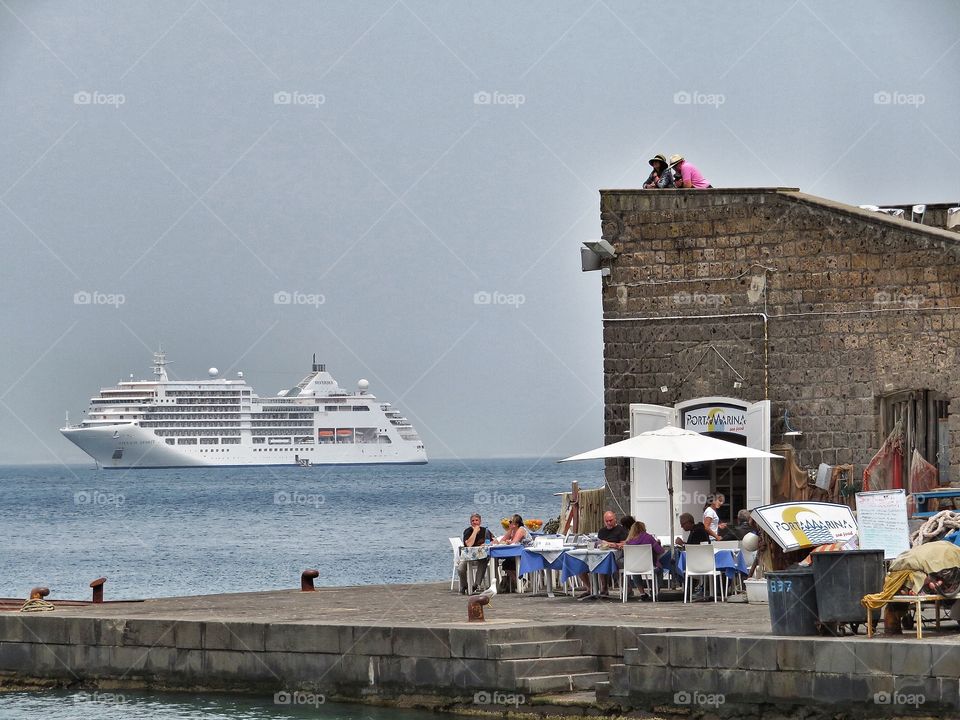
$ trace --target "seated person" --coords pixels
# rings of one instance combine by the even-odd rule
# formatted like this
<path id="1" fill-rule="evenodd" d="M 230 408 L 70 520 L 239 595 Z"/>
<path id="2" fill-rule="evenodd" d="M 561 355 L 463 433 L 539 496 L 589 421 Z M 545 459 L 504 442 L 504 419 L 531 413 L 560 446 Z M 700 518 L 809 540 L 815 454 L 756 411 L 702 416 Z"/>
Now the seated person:
<path id="1" fill-rule="evenodd" d="M 608 511 L 603 514 L 603 526 L 597 533 L 598 540 L 601 541 L 601 547 L 621 549 L 627 537 L 628 531 L 618 522 L 615 513 Z"/>
<path id="2" fill-rule="evenodd" d="M 476 560 L 469 560 L 461 554 L 457 567 L 461 594 L 467 594 L 467 577 L 468 563 L 473 563 L 476 569 L 475 580 L 475 586 L 469 590 L 475 592 L 484 585 L 483 581 L 489 560 L 489 556 Z M 466 548 L 481 546 L 488 542 L 492 542 L 493 538 L 492 534 L 487 528 L 482 526 L 482 517 L 477 513 L 473 513 L 470 517 L 470 526 L 463 531 L 463 543 Z"/>
<path id="3" fill-rule="evenodd" d="M 704 177 L 697 167 L 687 161 L 679 154 L 671 155 L 670 162 L 670 168 L 672 168 L 675 174 L 675 187 L 680 188 L 690 188 L 699 189 L 712 187 L 708 180 Z"/>
<path id="4" fill-rule="evenodd" d="M 646 544 L 652 546 L 653 557 L 656 569 L 662 569 L 661 561 L 665 556 L 669 555 L 669 551 L 665 551 L 657 538 L 647 532 L 645 524 L 637 520 L 631 528 L 624 545 L 641 545 Z M 652 599 L 643 588 L 643 592 L 640 598 L 643 601 L 648 601 Z M 638 578 L 634 578 L 635 583 Z"/>
<path id="5" fill-rule="evenodd" d="M 625 515 L 620 521 L 620 523 L 628 533 L 631 529 L 636 521 L 632 515 Z"/>
<path id="6" fill-rule="evenodd" d="M 674 171 L 668 165 L 664 155 L 658 154 L 648 161 L 653 169 L 643 185 L 643 189 L 651 189 L 674 188 Z"/>
<path id="7" fill-rule="evenodd" d="M 751 521 L 750 512 L 745 509 L 741 509 L 737 515 L 737 523 L 733 526 L 729 526 L 725 528 L 723 535 L 723 540 L 735 540 L 739 541 L 743 539 L 747 533 L 755 532 Z"/>
<path id="8" fill-rule="evenodd" d="M 510 519 L 506 533 L 494 542 L 500 544 L 512 545 L 519 544 L 525 544 L 530 538 L 520 514 L 514 514 Z M 502 592 L 508 593 L 517 591 L 517 565 L 516 558 L 504 558 L 501 566 L 505 574 L 504 583 Z"/>
<path id="9" fill-rule="evenodd" d="M 681 528 L 688 533 L 686 541 L 679 537 L 675 538 L 675 544 L 682 547 L 687 544 L 702 544 L 710 541 L 710 536 L 704 526 L 703 522 L 695 523 L 694 518 L 690 513 L 682 513 L 679 519 Z M 706 588 L 706 583 L 702 581 L 692 589 L 692 594 L 699 599 L 705 598 Z"/>
<path id="10" fill-rule="evenodd" d="M 604 526 L 598 531 L 597 535 L 601 548 L 611 549 L 615 549 L 619 551 L 616 557 L 618 567 L 622 567 L 622 547 L 627 538 L 628 532 L 617 520 L 616 515 L 611 511 L 606 511 L 603 516 L 603 522 Z M 608 589 L 608 581 L 606 575 L 600 575 L 601 594 L 605 594 Z"/>
<path id="11" fill-rule="evenodd" d="M 675 538 L 675 543 L 680 546 L 687 544 L 699 544 L 709 542 L 710 538 L 702 522 L 695 523 L 693 516 L 689 513 L 684 513 L 680 515 L 679 520 L 681 527 L 688 535 L 686 541 L 679 537 Z"/>

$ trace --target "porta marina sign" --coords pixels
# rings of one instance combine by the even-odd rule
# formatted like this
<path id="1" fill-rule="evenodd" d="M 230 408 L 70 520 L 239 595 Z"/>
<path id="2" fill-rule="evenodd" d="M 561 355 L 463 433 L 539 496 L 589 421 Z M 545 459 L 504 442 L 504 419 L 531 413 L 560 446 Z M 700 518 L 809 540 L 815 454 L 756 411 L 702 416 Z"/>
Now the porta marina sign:
<path id="1" fill-rule="evenodd" d="M 746 435 L 746 411 L 739 408 L 716 406 L 702 407 L 687 410 L 684 415 L 684 427 L 693 431 L 702 433 L 707 432 L 724 432 L 742 435 Z"/>
<path id="2" fill-rule="evenodd" d="M 796 502 L 770 505 L 759 507 L 752 511 L 751 516 L 785 551 L 793 550 L 831 543 L 844 543 L 858 535 L 858 527 L 850 508 L 844 505 L 816 502 Z"/>

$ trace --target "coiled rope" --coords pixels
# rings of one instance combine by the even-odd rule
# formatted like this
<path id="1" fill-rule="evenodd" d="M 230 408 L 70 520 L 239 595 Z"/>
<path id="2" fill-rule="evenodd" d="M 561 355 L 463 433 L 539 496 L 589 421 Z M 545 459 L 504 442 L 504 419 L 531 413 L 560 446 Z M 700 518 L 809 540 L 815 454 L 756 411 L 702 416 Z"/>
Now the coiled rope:
<path id="1" fill-rule="evenodd" d="M 949 510 L 943 510 L 928 519 L 911 537 L 911 547 L 915 547 L 922 544 L 939 540 L 950 531 L 960 529 L 960 513 Z"/>
<path id="2" fill-rule="evenodd" d="M 52 603 L 39 598 L 33 598 L 25 601 L 19 612 L 24 613 L 53 611 L 56 607 Z"/>

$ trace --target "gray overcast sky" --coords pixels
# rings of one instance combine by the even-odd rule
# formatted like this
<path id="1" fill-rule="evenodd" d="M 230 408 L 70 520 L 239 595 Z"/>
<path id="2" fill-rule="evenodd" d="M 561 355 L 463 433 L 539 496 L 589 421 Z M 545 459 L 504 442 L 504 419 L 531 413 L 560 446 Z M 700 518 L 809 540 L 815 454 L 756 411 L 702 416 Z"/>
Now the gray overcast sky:
<path id="1" fill-rule="evenodd" d="M 261 396 L 291 386 L 307 372 L 314 351 L 346 388 L 365 376 L 376 394 L 398 405 L 420 430 L 431 457 L 559 456 L 602 443 L 602 357 L 599 276 L 579 272 L 579 242 L 599 235 L 598 188 L 641 186 L 651 154 L 682 152 L 717 186 L 789 186 L 850 203 L 960 202 L 958 67 L 960 63 L 960 6 L 955 2 L 588 2 L 244 2 L 213 0 L 82 3 L 0 0 L 0 298 L 0 463 L 88 461 L 57 432 L 66 409 L 78 420 L 91 395 L 130 373 L 147 376 L 153 348 L 162 342 L 178 379 L 203 376 L 210 365 L 244 373 Z M 276 304 L 275 292 L 295 292 L 323 297 L 323 305 Z M 75 303 L 76 293 L 96 293 L 89 304 Z M 476 303 L 482 291 L 505 303 Z"/>

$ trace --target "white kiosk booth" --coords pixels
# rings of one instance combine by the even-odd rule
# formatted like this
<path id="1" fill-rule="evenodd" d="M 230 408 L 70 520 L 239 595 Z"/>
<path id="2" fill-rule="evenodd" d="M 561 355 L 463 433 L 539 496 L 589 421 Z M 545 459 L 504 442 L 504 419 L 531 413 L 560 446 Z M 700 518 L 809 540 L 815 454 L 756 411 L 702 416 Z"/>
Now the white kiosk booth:
<path id="1" fill-rule="evenodd" d="M 670 509 L 665 463 L 661 461 L 632 459 L 630 472 L 631 496 L 630 510 L 632 515 L 646 524 L 649 533 L 660 536 L 670 535 L 670 512 L 677 519 L 681 513 L 688 512 L 700 521 L 707 494 L 724 492 L 730 517 L 721 517 L 722 521 L 735 521 L 737 511 L 769 504 L 771 495 L 769 459 L 749 459 L 714 461 L 692 465 L 673 463 L 674 507 Z M 703 433 L 725 440 L 770 452 L 770 401 L 747 403 L 738 399 L 723 397 L 704 397 L 678 403 L 675 407 L 641 404 L 630 404 L 630 436 L 671 425 Z"/>

